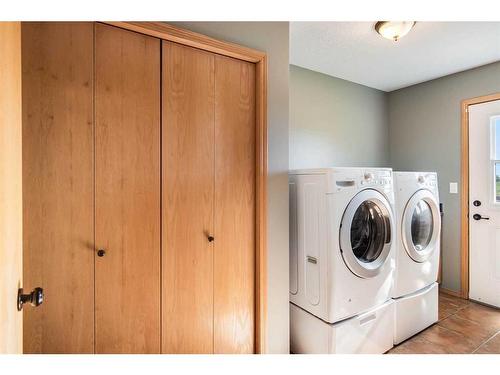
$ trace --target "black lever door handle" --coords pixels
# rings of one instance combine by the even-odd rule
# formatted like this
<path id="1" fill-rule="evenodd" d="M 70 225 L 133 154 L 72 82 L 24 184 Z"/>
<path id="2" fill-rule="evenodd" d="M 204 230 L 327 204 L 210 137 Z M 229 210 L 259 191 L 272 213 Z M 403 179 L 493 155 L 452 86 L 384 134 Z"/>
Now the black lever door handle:
<path id="1" fill-rule="evenodd" d="M 479 214 L 474 214 L 473 217 L 474 220 L 488 220 L 491 218 L 487 217 L 483 217 Z"/>
<path id="2" fill-rule="evenodd" d="M 36 307 L 42 304 L 44 299 L 44 295 L 43 288 L 37 287 L 30 292 L 32 293 L 27 294 L 23 294 L 23 288 L 18 288 L 17 307 L 18 311 L 22 310 L 24 304 L 29 302 L 32 306 Z"/>

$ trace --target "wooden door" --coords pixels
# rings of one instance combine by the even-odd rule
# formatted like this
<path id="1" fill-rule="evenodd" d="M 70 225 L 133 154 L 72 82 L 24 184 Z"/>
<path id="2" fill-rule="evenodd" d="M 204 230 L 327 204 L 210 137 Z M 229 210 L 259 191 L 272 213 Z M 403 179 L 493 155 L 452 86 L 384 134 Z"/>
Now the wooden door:
<path id="1" fill-rule="evenodd" d="M 93 23 L 40 22 L 42 23 L 22 23 L 23 157 L 23 191 L 24 289 L 28 291 L 37 286 L 44 288 L 45 296 L 44 304 L 35 309 L 27 305 L 24 312 L 24 352 L 29 353 L 93 353 L 94 311 L 94 253 L 93 108 Z"/>
<path id="2" fill-rule="evenodd" d="M 213 233 L 214 183 L 214 54 L 169 42 L 163 42 L 163 183 L 163 292 L 163 341 L 162 352 L 167 353 L 213 353 L 213 243 L 207 240 Z"/>
<path id="3" fill-rule="evenodd" d="M 214 278 L 214 353 L 254 353 L 255 287 L 255 207 L 256 151 L 255 138 L 256 131 L 255 112 L 255 64 L 221 56 L 215 58 L 215 80 L 216 84 L 215 99 L 215 221 Z"/>
<path id="4" fill-rule="evenodd" d="M 17 289 L 22 285 L 22 131 L 21 86 L 21 22 L 0 22 L 0 88 L 0 153 L 0 354 L 22 354 L 22 313 L 17 311 L 16 304 Z"/>
<path id="5" fill-rule="evenodd" d="M 160 43 L 159 39 L 101 24 L 95 24 L 95 105 L 96 127 L 95 142 L 96 194 L 95 207 L 96 249 L 104 249 L 105 255 L 95 257 L 95 328 L 97 353 L 160 353 Z"/>

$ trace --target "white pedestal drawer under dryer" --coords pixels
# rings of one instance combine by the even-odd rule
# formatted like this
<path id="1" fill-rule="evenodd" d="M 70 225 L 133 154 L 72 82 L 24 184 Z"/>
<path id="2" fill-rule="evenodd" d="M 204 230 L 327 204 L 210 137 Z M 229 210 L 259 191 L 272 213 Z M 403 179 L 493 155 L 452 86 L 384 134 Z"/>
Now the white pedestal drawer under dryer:
<path id="1" fill-rule="evenodd" d="M 397 229 L 396 264 L 394 279 L 393 296 L 395 303 L 395 332 L 394 343 L 398 344 L 434 323 L 438 320 L 438 288 L 437 281 L 440 251 L 440 231 L 441 221 L 439 207 L 439 199 L 437 177 L 436 173 L 428 172 L 394 172 L 394 182 Z"/>

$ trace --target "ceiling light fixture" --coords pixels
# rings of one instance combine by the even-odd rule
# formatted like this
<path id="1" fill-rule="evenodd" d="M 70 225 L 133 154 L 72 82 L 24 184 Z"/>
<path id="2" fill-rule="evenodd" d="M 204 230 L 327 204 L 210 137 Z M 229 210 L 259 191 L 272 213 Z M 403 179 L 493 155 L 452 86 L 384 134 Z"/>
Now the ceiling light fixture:
<path id="1" fill-rule="evenodd" d="M 375 30 L 383 37 L 390 40 L 397 41 L 404 36 L 412 29 L 416 22 L 414 21 L 380 21 L 375 24 Z"/>

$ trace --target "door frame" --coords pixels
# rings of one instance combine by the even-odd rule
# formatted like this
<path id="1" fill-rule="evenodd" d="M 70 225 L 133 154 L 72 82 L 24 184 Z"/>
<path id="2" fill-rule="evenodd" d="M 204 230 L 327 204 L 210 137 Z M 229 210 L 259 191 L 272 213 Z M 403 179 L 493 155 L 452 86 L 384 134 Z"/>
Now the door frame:
<path id="1" fill-rule="evenodd" d="M 468 215 L 469 209 L 468 205 L 469 203 L 469 113 L 468 108 L 472 105 L 485 103 L 493 101 L 500 100 L 500 92 L 491 94 L 462 100 L 461 105 L 461 194 L 461 273 L 461 281 L 460 298 L 469 299 L 469 219 Z"/>
<path id="2" fill-rule="evenodd" d="M 0 96 L 0 240 L 0 354 L 21 354 L 23 350 L 23 311 L 18 311 L 16 302 L 18 289 L 22 287 L 23 273 L 22 261 L 23 257 L 23 241 L 22 228 L 23 224 L 22 193 L 22 86 L 21 57 L 21 22 L 0 22 L 0 83 L 4 91 Z"/>
<path id="3" fill-rule="evenodd" d="M 266 53 L 232 43 L 222 41 L 197 33 L 161 22 L 101 22 L 106 24 L 192 47 L 256 64 L 256 216 L 255 287 L 255 353 L 266 353 L 267 321 L 267 154 L 268 150 L 267 129 L 267 78 L 268 70 Z"/>

